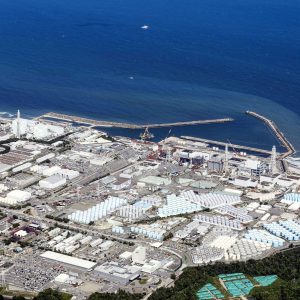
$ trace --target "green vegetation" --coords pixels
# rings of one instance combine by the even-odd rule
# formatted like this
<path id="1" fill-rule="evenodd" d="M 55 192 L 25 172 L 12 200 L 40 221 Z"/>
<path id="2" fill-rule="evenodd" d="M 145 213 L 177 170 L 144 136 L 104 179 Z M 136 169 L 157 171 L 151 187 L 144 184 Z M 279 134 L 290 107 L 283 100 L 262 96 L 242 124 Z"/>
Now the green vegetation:
<path id="1" fill-rule="evenodd" d="M 70 219 L 66 218 L 55 217 L 51 215 L 47 215 L 44 217 L 51 219 L 55 220 L 55 221 L 67 223 L 70 221 L 68 220 Z"/>
<path id="2" fill-rule="evenodd" d="M 46 289 L 38 294 L 34 299 L 35 300 L 69 300 L 73 297 L 69 294 L 60 292 L 56 290 L 50 289 Z"/>
<path id="3" fill-rule="evenodd" d="M 138 300 L 142 298 L 144 296 L 140 294 L 131 294 L 121 290 L 119 290 L 116 294 L 104 293 L 95 293 L 91 295 L 88 299 L 89 300 Z"/>
<path id="4" fill-rule="evenodd" d="M 139 280 L 139 283 L 142 284 L 142 285 L 147 283 L 148 281 L 148 279 L 147 278 L 143 278 Z"/>
<path id="5" fill-rule="evenodd" d="M 10 245 L 13 241 L 12 236 L 11 238 L 5 239 L 4 238 L 3 242 L 6 246 Z"/>
<path id="6" fill-rule="evenodd" d="M 39 295 L 34 296 L 34 294 L 29 292 L 23 293 L 13 293 L 2 288 L 0 291 L 0 300 L 5 299 L 5 295 L 12 296 L 12 300 L 23 300 L 27 299 L 25 297 L 31 298 L 34 300 L 70 300 L 72 297 L 72 295 L 66 293 L 60 292 L 57 290 L 50 289 L 50 288 L 43 291 L 38 294 Z"/>
<path id="7" fill-rule="evenodd" d="M 72 297 L 72 295 L 49 288 L 39 293 L 38 295 L 34 296 L 33 295 L 28 293 L 23 295 L 21 294 L 13 294 L 9 292 L 7 292 L 4 288 L 0 288 L 0 300 L 5 299 L 5 295 L 8 295 L 13 296 L 12 300 L 26 300 L 25 297 L 28 297 L 33 299 L 34 300 L 70 300 Z M 145 295 L 141 294 L 131 294 L 121 290 L 118 291 L 118 292 L 114 294 L 108 293 L 94 293 L 87 299 L 90 300 L 139 300 Z"/>
<path id="8" fill-rule="evenodd" d="M 217 263 L 213 265 L 186 268 L 175 282 L 175 286 L 170 288 L 160 288 L 149 297 L 149 300 L 197 300 L 197 291 L 207 283 L 212 281 L 214 277 L 218 276 L 219 274 L 234 273 L 240 272 L 252 276 L 260 276 L 264 275 L 277 274 L 281 281 L 276 281 L 275 284 L 268 287 L 262 287 L 253 289 L 252 294 L 256 300 L 289 300 L 300 299 L 300 248 L 293 248 L 289 250 L 281 253 L 279 253 L 261 260 L 250 260 L 246 262 L 238 262 L 229 264 L 221 263 Z M 272 293 L 272 289 L 274 289 L 274 293 Z"/>
<path id="9" fill-rule="evenodd" d="M 112 136 L 106 135 L 101 135 L 101 139 L 102 138 L 111 142 L 115 142 L 116 141 Z"/>
<path id="10" fill-rule="evenodd" d="M 6 217 L 7 216 L 4 212 L 0 210 L 0 220 Z"/>
<path id="11" fill-rule="evenodd" d="M 168 234 L 164 236 L 163 240 L 165 241 L 169 239 L 173 238 L 173 234 L 174 233 L 170 232 Z"/>
<path id="12" fill-rule="evenodd" d="M 31 210 L 31 208 L 29 208 L 25 210 L 24 213 L 27 214 L 32 215 Z"/>
<path id="13" fill-rule="evenodd" d="M 300 299 L 300 280 L 291 281 L 277 280 L 273 285 L 266 287 L 257 287 L 252 290 L 251 295 L 252 296 L 257 300 L 293 300 Z"/>
<path id="14" fill-rule="evenodd" d="M 19 210 L 23 208 L 25 208 L 31 206 L 31 203 L 27 202 L 28 203 L 25 203 L 21 205 L 15 205 L 9 206 L 9 209 L 12 209 Z M 3 205 L 4 207 L 6 206 L 4 205 Z"/>

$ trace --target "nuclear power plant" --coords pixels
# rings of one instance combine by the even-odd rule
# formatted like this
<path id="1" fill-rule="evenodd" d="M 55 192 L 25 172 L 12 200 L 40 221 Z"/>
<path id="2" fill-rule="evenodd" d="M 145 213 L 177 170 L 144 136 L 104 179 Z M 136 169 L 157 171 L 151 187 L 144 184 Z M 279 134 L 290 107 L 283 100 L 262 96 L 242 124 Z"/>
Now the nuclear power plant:
<path id="1" fill-rule="evenodd" d="M 220 262 L 228 264 L 253 259 L 257 260 L 296 247 L 300 241 L 300 160 L 294 154 L 294 148 L 273 122 L 252 112 L 247 112 L 264 123 L 278 135 L 278 143 L 261 147 L 237 144 L 229 140 L 217 141 L 187 136 L 170 136 L 171 130 L 163 140 L 153 141 L 155 134 L 143 134 L 146 127 L 129 128 L 136 131 L 135 138 L 109 134 L 110 127 L 103 127 L 106 122 L 51 113 L 33 119 L 24 117 L 18 109 L 15 119 L 1 118 L 0 131 L 0 241 L 3 245 L 1 258 L 3 268 L 2 281 L 7 289 L 37 293 L 48 287 L 71 294 L 79 300 L 88 299 L 91 288 L 103 292 L 118 293 L 119 289 L 137 294 L 149 295 L 159 287 L 170 287 L 186 267 L 203 266 Z M 228 295 L 245 295 L 253 287 L 242 274 L 237 273 L 238 289 L 229 284 L 228 274 L 222 274 L 213 281 L 218 289 L 206 284 L 197 294 L 199 299 L 214 299 Z M 276 281 L 276 277 L 270 273 L 271 277 L 256 279 L 263 283 Z M 156 134 L 162 124 L 151 124 L 148 129 Z M 179 126 L 189 126 L 183 122 Z M 115 127 L 118 123 L 109 123 Z"/>

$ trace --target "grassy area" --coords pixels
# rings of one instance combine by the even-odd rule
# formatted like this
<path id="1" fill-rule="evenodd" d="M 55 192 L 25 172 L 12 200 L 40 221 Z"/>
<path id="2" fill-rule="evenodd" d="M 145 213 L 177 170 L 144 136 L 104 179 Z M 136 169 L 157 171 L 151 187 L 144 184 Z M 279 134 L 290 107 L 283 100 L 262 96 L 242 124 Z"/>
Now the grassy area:
<path id="1" fill-rule="evenodd" d="M 33 292 L 25 291 L 12 291 L 8 290 L 4 287 L 1 287 L 0 289 L 0 293 L 1 295 L 14 296 L 20 296 L 33 298 L 33 297 L 37 296 L 37 293 Z M 66 300 L 68 300 L 67 298 Z"/>
<path id="2" fill-rule="evenodd" d="M 142 285 L 147 283 L 148 281 L 148 279 L 147 278 L 143 278 L 139 280 L 139 283 L 142 284 Z"/>
<path id="3" fill-rule="evenodd" d="M 39 294 L 35 292 L 25 291 L 12 291 L 8 290 L 4 287 L 0 287 L 0 295 L 14 296 L 18 296 L 26 298 L 34 298 L 39 296 Z M 59 296 L 59 300 L 70 300 L 72 297 L 72 295 L 64 292 L 59 292 Z M 53 298 L 53 300 L 58 299 L 58 298 Z"/>
<path id="4" fill-rule="evenodd" d="M 72 297 L 72 295 L 64 292 L 62 292 L 61 295 L 61 299 L 64 300 L 70 300 Z"/>

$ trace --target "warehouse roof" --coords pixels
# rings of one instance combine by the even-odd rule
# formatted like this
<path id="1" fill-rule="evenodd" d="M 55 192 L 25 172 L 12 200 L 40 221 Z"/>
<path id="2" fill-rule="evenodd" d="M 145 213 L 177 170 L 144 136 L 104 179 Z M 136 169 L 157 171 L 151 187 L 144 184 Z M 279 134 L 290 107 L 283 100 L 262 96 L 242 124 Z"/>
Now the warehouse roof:
<path id="1" fill-rule="evenodd" d="M 95 267 L 96 263 L 86 260 L 58 253 L 50 251 L 46 251 L 45 253 L 41 254 L 41 257 L 52 260 L 62 263 L 70 265 L 84 269 L 93 269 L 91 268 Z"/>
<path id="2" fill-rule="evenodd" d="M 41 181 L 46 182 L 51 184 L 55 184 L 62 181 L 66 181 L 65 180 L 62 176 L 58 175 L 53 175 L 51 176 L 50 176 L 46 178 L 41 180 Z"/>
<path id="3" fill-rule="evenodd" d="M 156 185 L 168 185 L 172 182 L 171 181 L 170 179 L 165 177 L 152 176 L 148 176 L 143 178 L 142 177 L 139 181 L 147 184 Z"/>

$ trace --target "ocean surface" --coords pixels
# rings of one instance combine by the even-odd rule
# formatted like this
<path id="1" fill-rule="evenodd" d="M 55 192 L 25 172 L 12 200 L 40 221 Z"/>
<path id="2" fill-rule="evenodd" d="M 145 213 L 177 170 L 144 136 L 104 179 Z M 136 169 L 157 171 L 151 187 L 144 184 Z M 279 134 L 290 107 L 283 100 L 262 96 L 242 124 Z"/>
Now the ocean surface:
<path id="1" fill-rule="evenodd" d="M 172 128 L 171 134 L 168 129 L 155 130 L 155 135 L 161 137 L 169 135 L 190 135 L 271 149 L 273 144 L 279 146 L 275 137 L 261 122 L 244 114 L 245 110 L 254 110 L 273 119 L 299 151 L 300 147 L 300 1 L 271 0 L 75 0 L 0 0 L 0 111 L 14 113 L 19 108 L 24 116 L 34 116 L 50 111 L 54 111 L 99 119 L 143 123 L 196 120 L 209 118 L 232 117 L 236 120 L 232 123 Z M 136 136 L 140 133 L 127 130 L 111 129 L 112 133 Z M 150 27 L 146 30 L 142 29 L 143 24 Z"/>

